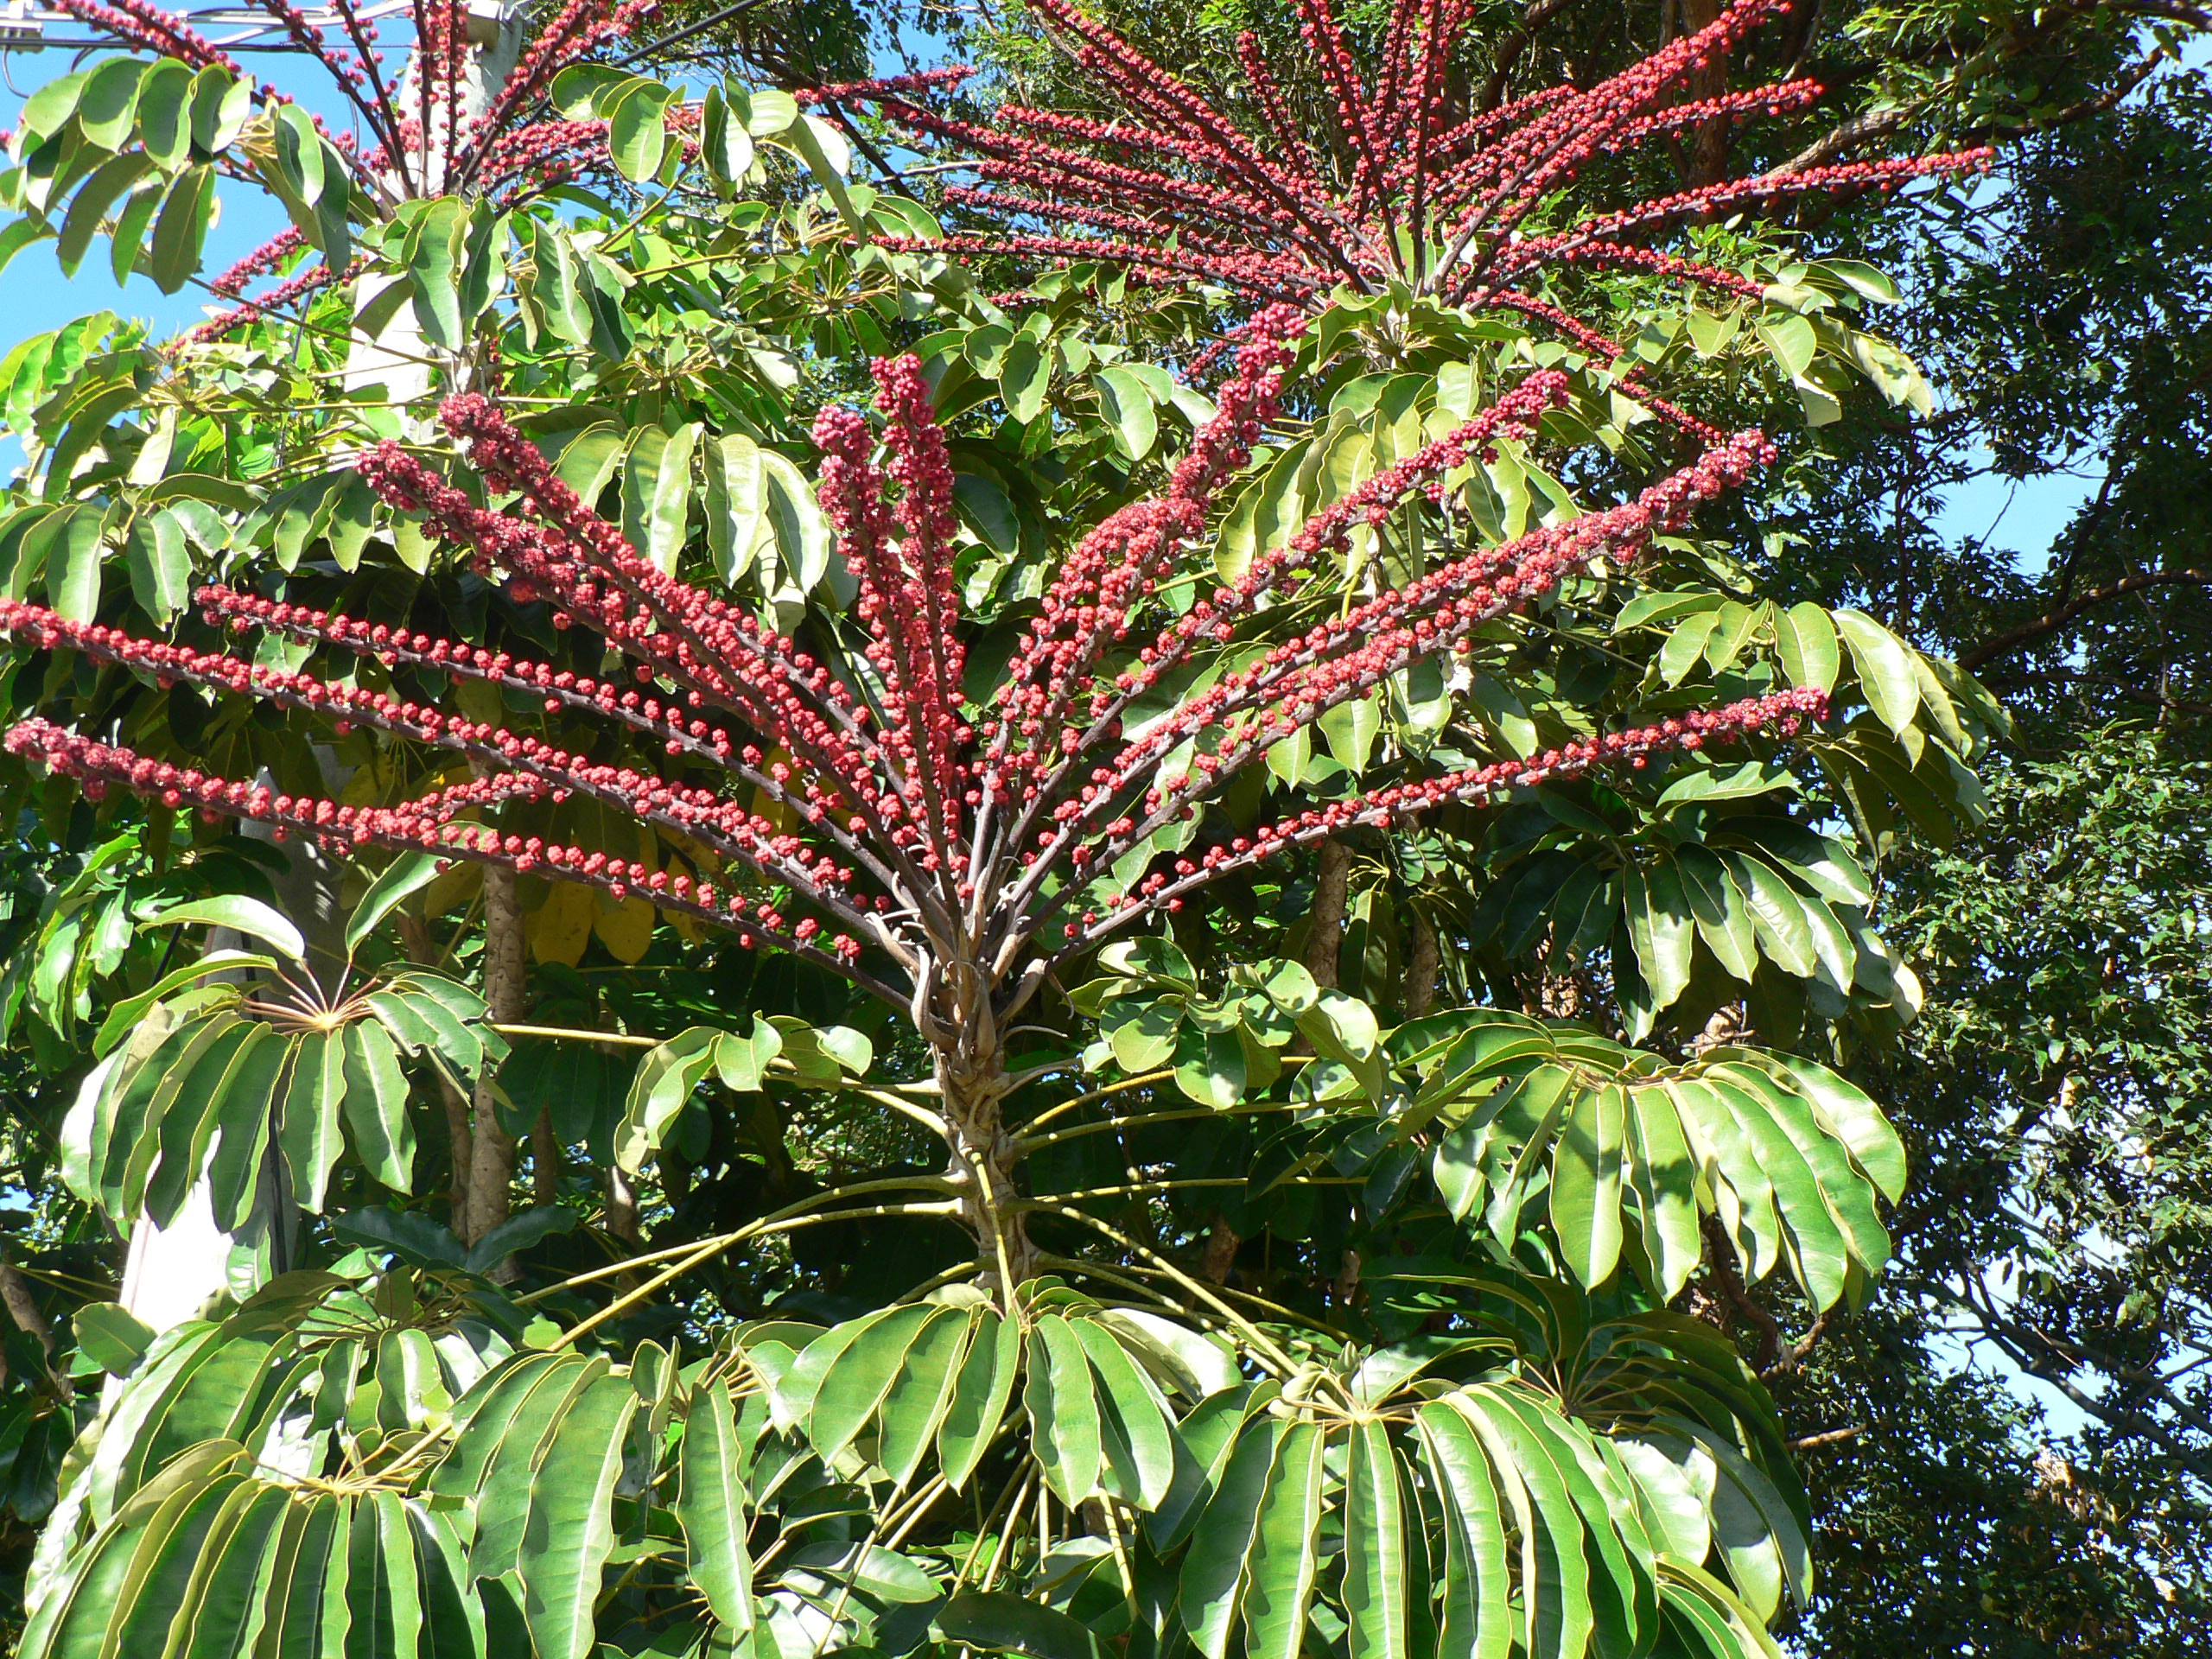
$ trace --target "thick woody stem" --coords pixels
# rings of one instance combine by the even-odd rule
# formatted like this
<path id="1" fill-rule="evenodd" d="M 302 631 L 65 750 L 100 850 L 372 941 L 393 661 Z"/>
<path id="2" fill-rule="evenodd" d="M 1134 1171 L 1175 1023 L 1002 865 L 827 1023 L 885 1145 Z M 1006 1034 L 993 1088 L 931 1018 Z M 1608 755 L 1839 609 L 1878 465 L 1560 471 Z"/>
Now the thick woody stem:
<path id="1" fill-rule="evenodd" d="M 514 871 L 499 865 L 485 866 L 484 995 L 494 1023 L 519 1024 L 526 1009 L 526 969 L 524 927 Z M 473 1131 L 465 1229 L 457 1229 L 466 1243 L 474 1243 L 510 1216 L 510 1188 L 516 1161 L 516 1141 L 499 1122 L 490 1077 L 480 1077 L 474 1091 Z"/>
<path id="2" fill-rule="evenodd" d="M 1243 1240 L 1217 1213 L 1202 1244 L 1198 1268 L 1198 1277 L 1217 1286 L 1229 1283 Z"/>
<path id="3" fill-rule="evenodd" d="M 1707 1216 L 1702 1229 L 1707 1243 L 1706 1262 L 1709 1280 L 1719 1294 L 1719 1300 L 1732 1313 L 1747 1320 L 1757 1332 L 1753 1368 L 1764 1375 L 1775 1364 L 1784 1346 L 1781 1326 L 1776 1316 L 1751 1294 L 1739 1273 L 1735 1249 L 1718 1217 Z"/>
<path id="4" fill-rule="evenodd" d="M 946 1177 L 960 1188 L 961 1220 L 975 1238 L 983 1268 L 979 1279 L 986 1287 L 995 1287 L 1010 1308 L 1013 1291 L 1035 1274 L 1037 1250 L 1028 1236 L 1026 1215 L 1018 1205 L 1014 1172 L 1020 1154 L 1005 1125 L 1001 1109 L 1007 1085 L 1001 1058 L 994 1048 L 988 1057 L 940 1049 L 937 1069 L 950 1154 Z"/>
<path id="5" fill-rule="evenodd" d="M 471 1099 L 448 1077 L 440 1071 L 437 1079 L 446 1117 L 451 1150 L 450 1212 L 448 1226 L 463 1242 L 472 1242 L 475 1235 L 468 1227 L 470 1179 L 474 1150 Z"/>
<path id="6" fill-rule="evenodd" d="M 1440 941 L 1433 925 L 1427 915 L 1416 910 L 1413 917 L 1412 933 L 1403 978 L 1402 1001 L 1406 1018 L 1410 1020 L 1424 1015 L 1434 1003 L 1440 967 Z"/>
<path id="7" fill-rule="evenodd" d="M 1351 855 L 1342 842 L 1332 836 L 1319 842 L 1316 887 L 1304 958 L 1305 965 L 1319 988 L 1337 989 L 1339 982 L 1339 955 L 1348 899 Z"/>
<path id="8" fill-rule="evenodd" d="M 563 1160 L 562 1147 L 553 1128 L 550 1110 L 541 1110 L 532 1129 L 533 1202 L 541 1206 L 558 1202 Z"/>

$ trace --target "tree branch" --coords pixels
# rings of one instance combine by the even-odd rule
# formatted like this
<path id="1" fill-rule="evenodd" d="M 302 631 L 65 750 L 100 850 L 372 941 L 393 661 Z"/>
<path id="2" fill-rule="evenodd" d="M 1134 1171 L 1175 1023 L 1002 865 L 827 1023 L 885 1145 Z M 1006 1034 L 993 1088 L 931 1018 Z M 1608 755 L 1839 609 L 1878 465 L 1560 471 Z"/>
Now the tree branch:
<path id="1" fill-rule="evenodd" d="M 1986 48 L 1990 56 L 2001 62 L 2049 41 L 2070 22 L 2099 10 L 2130 16 L 2158 16 L 2197 29 L 2212 30 L 2212 12 L 2174 0 L 2088 0 L 2088 3 L 2051 8 L 2038 22 L 2024 29 L 2007 31 Z M 2145 55 L 2101 92 L 2047 114 L 2016 123 L 1993 122 L 1960 136 L 1962 140 L 1996 143 L 2060 127 L 2111 109 L 2154 73 L 2159 63 L 2175 55 L 2161 45 Z M 1897 131 L 1935 100 L 1928 98 L 1850 118 L 1767 175 L 1782 177 L 1823 164 L 1867 141 Z M 1973 72 L 1970 64 L 1954 75 L 1953 83 L 1967 79 Z"/>
<path id="2" fill-rule="evenodd" d="M 1943 1300 L 1971 1314 L 1981 1335 L 2029 1376 L 2054 1389 L 2081 1410 L 2116 1432 L 2139 1434 L 2152 1441 L 2200 1479 L 2212 1481 L 2212 1456 L 2141 1409 L 2107 1402 L 2078 1386 L 2066 1373 L 2084 1363 L 2135 1386 L 2201 1433 L 2212 1427 L 2202 1414 L 2175 1396 L 2161 1379 L 2136 1369 L 2109 1362 L 2074 1343 L 2059 1344 L 2045 1333 L 2002 1318 L 1995 1310 L 1946 1287 L 1937 1287 Z"/>
<path id="3" fill-rule="evenodd" d="M 2163 585 L 2188 585 L 2212 588 L 2212 570 L 2184 569 L 2139 572 L 2107 585 L 2087 592 L 2026 623 L 1998 634 L 1958 656 L 1956 664 L 1969 673 L 2061 628 L 2083 612 L 2148 588 Z"/>
<path id="4" fill-rule="evenodd" d="M 1734 1248 L 1717 1216 L 1707 1216 L 1702 1227 L 1707 1247 L 1706 1260 L 1708 1275 L 1720 1294 L 1721 1301 L 1755 1326 L 1759 1335 L 1752 1368 L 1764 1377 L 1777 1363 L 1784 1346 L 1781 1327 L 1776 1315 L 1750 1294 L 1734 1262 Z"/>
<path id="5" fill-rule="evenodd" d="M 1865 1425 L 1853 1425 L 1799 1437 L 1789 1441 L 1789 1447 L 1792 1452 L 1801 1452 L 1853 1440 L 1867 1431 Z"/>

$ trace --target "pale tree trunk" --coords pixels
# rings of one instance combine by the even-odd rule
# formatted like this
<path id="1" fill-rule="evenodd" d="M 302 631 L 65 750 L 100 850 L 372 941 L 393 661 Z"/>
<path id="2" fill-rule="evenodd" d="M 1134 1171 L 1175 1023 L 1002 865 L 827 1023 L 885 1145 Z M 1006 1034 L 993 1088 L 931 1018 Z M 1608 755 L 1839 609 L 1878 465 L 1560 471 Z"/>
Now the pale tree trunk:
<path id="1" fill-rule="evenodd" d="M 607 1231 L 634 1249 L 641 1243 L 638 1197 L 635 1187 L 626 1173 L 611 1163 L 606 1172 L 607 1192 L 606 1225 Z"/>
<path id="2" fill-rule="evenodd" d="M 235 1237 L 215 1224 L 207 1182 L 200 1181 L 167 1230 L 142 1215 L 134 1226 L 118 1300 L 134 1315 L 158 1332 L 197 1315 L 231 1287 L 231 1268 L 242 1243 L 256 1246 L 255 1276 L 261 1280 L 288 1269 L 299 1219 L 283 1181 L 283 1163 L 272 1147 L 257 1209 L 245 1234 Z M 280 905 L 308 941 L 308 966 L 327 986 L 346 960 L 335 912 L 336 870 L 310 843 L 296 839 L 286 842 L 289 870 L 278 881 Z M 382 381 L 394 402 L 420 398 L 429 386 L 422 335 L 409 303 L 373 338 L 358 335 L 351 345 L 343 383 L 349 390 Z M 468 1166 L 468 1181 L 455 1180 L 454 1230 L 471 1241 L 506 1214 L 505 1185 L 513 1166 L 513 1142 L 499 1129 L 486 1090 L 479 1087 L 477 1136 L 486 1122 L 505 1150 L 485 1160 L 471 1158 L 470 1135 L 455 1135 L 456 1166 Z M 474 50 L 463 87 L 460 118 L 464 125 L 480 113 L 515 65 L 522 36 L 519 10 L 510 16 L 471 16 L 468 25 Z M 464 1231 L 464 1211 L 473 1223 L 480 1207 L 492 1220 Z M 331 756 L 319 750 L 333 796 L 344 782 L 329 783 Z M 518 967 L 509 995 L 518 1006 L 522 986 Z M 518 916 L 512 929 L 518 952 L 521 938 Z M 459 1116 L 448 1100 L 449 1123 Z M 480 1161 L 497 1167 L 479 1172 Z M 496 1199 L 484 1197 L 496 1185 Z"/>
<path id="3" fill-rule="evenodd" d="M 296 1255 L 299 1223 L 281 1152 L 272 1144 L 265 1156 L 255 1208 L 240 1233 L 232 1234 L 217 1224 L 204 1171 L 166 1228 L 143 1212 L 132 1227 L 117 1300 L 132 1315 L 156 1333 L 201 1315 L 226 1293 L 245 1294 L 246 1286 L 233 1284 L 234 1262 L 257 1285 L 289 1269 Z M 306 839 L 293 836 L 281 843 L 285 868 L 273 880 L 278 910 L 298 928 L 306 946 L 306 968 L 326 990 L 334 988 L 347 963 L 338 902 L 340 873 L 336 863 Z M 328 746 L 316 745 L 315 752 L 326 791 L 335 797 L 350 777 Z M 232 929 L 210 931 L 208 950 L 238 950 L 254 944 Z M 242 835 L 262 842 L 274 839 L 270 826 L 249 821 L 239 828 Z M 207 982 L 247 982 L 247 974 L 228 971 Z M 256 782 L 272 786 L 275 780 L 264 770 Z"/>
<path id="4" fill-rule="evenodd" d="M 1008 1084 L 988 978 L 970 964 L 948 951 L 951 971 L 917 1007 L 926 1009 L 925 1029 L 933 1044 L 935 1075 L 949 1155 L 945 1176 L 958 1194 L 961 1222 L 975 1237 L 982 1266 L 978 1282 L 985 1287 L 995 1287 L 1009 1304 L 1015 1288 L 1035 1275 L 1037 1250 L 1030 1239 L 1014 1176 L 1020 1157 L 1002 1116 Z M 925 985 L 938 977 L 925 963 L 922 971 Z"/>
<path id="5" fill-rule="evenodd" d="M 511 1215 L 510 1191 L 516 1165 L 517 1142 L 499 1122 L 489 1072 L 479 1077 L 474 1092 L 470 1154 L 465 1205 L 452 1226 L 465 1243 L 474 1243 Z M 485 866 L 484 994 L 491 1020 L 498 1024 L 519 1024 L 527 1005 L 525 943 L 515 873 L 501 865 Z"/>
<path id="6" fill-rule="evenodd" d="M 432 385 L 433 359 L 441 356 L 424 340 L 411 299 L 403 300 L 373 336 L 356 334 L 350 342 L 342 383 L 349 391 L 372 385 L 383 386 L 386 401 L 395 405 L 416 404 L 427 398 Z M 456 115 L 462 132 L 484 113 L 516 66 L 521 41 L 519 8 L 512 16 L 477 16 L 473 10 L 467 24 L 473 53 L 460 86 Z M 408 160 L 416 183 L 427 194 L 445 191 L 442 149 L 446 108 L 442 97 L 432 98 L 428 118 L 421 122 L 422 145 Z M 391 288 L 406 283 L 405 276 L 365 276 L 357 282 L 353 308 L 357 315 Z M 404 76 L 397 102 L 402 111 L 422 108 L 415 88 L 419 56 Z M 451 391 L 467 390 L 465 362 L 443 362 Z M 403 182 L 397 167 L 386 177 L 396 190 Z M 427 416 L 408 422 L 411 427 L 428 429 Z"/>

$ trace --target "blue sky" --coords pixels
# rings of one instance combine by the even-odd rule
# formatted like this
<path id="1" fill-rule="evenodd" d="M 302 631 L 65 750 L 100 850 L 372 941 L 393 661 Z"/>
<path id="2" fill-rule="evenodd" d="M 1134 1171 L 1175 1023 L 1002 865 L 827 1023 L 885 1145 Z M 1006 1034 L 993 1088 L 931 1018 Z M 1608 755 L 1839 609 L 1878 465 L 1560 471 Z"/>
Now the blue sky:
<path id="1" fill-rule="evenodd" d="M 102 240 L 73 280 L 60 275 L 50 241 L 27 249 L 0 276 L 0 299 L 5 302 L 9 336 L 19 339 L 105 308 L 147 320 L 163 333 L 197 323 L 204 315 L 208 296 L 193 289 L 166 296 L 142 276 L 119 289 L 111 278 Z M 1935 521 L 1947 538 L 1959 541 L 1987 536 L 2037 562 L 2093 486 L 2070 476 L 2054 476 L 2016 485 L 1998 478 L 1980 478 L 1951 493 Z M 287 223 L 280 207 L 258 192 L 226 186 L 221 194 L 221 215 L 210 237 L 207 270 L 215 272 L 262 244 Z M 13 128 L 24 93 L 72 66 L 57 52 L 0 54 L 9 83 L 0 86 L 0 127 Z M 304 99 L 327 119 L 343 119 L 334 99 Z M 315 77 L 297 76 L 312 89 Z"/>

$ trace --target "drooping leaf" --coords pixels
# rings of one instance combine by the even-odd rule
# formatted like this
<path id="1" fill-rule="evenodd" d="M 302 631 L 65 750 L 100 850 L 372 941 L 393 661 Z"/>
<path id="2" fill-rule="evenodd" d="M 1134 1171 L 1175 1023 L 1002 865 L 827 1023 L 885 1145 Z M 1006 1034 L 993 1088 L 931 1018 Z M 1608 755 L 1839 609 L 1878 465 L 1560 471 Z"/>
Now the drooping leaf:
<path id="1" fill-rule="evenodd" d="M 626 1378 L 602 1376 L 589 1384 L 563 1417 L 558 1432 L 551 1435 L 531 1483 L 528 1518 L 518 1560 L 524 1587 L 524 1611 L 532 1643 L 540 1659 L 587 1659 L 595 1648 L 594 1612 L 604 1565 L 616 1541 L 611 1510 L 615 1484 L 622 1471 L 629 1422 L 639 1404 Z"/>
<path id="2" fill-rule="evenodd" d="M 391 1190 L 403 1193 L 410 1192 L 416 1148 L 415 1131 L 408 1110 L 409 1085 L 400 1068 L 397 1046 L 380 1024 L 365 1021 L 347 1025 L 340 1034 L 344 1084 L 343 1112 L 353 1146 L 372 1176 Z"/>
<path id="3" fill-rule="evenodd" d="M 681 1463 L 681 1489 L 676 1510 L 689 1542 L 688 1568 L 718 1622 L 737 1630 L 751 1629 L 754 1619 L 752 1563 L 746 1540 L 750 1521 L 740 1471 L 743 1456 L 728 1389 L 719 1381 L 709 1381 L 695 1392 L 686 1420 Z"/>
<path id="4" fill-rule="evenodd" d="M 1001 1425 L 1020 1370 L 1022 1344 L 1019 1325 L 991 1310 L 982 1310 L 954 1382 L 952 1395 L 937 1438 L 941 1473 L 954 1491 L 963 1491 Z"/>
<path id="5" fill-rule="evenodd" d="M 1620 1254 L 1622 1175 L 1627 1115 L 1626 1091 L 1616 1083 L 1585 1091 L 1577 1102 L 1561 1134 L 1553 1173 L 1549 1214 L 1567 1265 L 1582 1283 L 1594 1289 L 1611 1276 Z"/>
<path id="6" fill-rule="evenodd" d="M 1354 1659 L 1393 1659 L 1410 1652 L 1409 1598 L 1414 1589 L 1408 1579 L 1408 1518 L 1403 1507 L 1397 1463 L 1386 1426 L 1369 1420 L 1352 1424 L 1345 1486 L 1345 1573 L 1344 1594 L 1349 1649 Z M 1428 1586 L 1421 1585 L 1418 1592 L 1425 1601 Z"/>
<path id="7" fill-rule="evenodd" d="M 1103 1451 L 1099 1414 L 1088 1358 L 1068 1319 L 1054 1314 L 1041 1315 L 1033 1325 L 1027 1345 L 1027 1378 L 1023 1403 L 1030 1421 L 1032 1451 L 1046 1482 L 1060 1499 L 1071 1506 L 1091 1496 L 1096 1488 Z"/>
<path id="8" fill-rule="evenodd" d="M 162 293 L 172 295 L 181 290 L 199 264 L 205 238 L 212 219 L 215 192 L 215 175 L 213 168 L 204 164 L 189 168 L 178 175 L 164 196 L 155 218 L 149 273 Z"/>
<path id="9" fill-rule="evenodd" d="M 1195 1648 L 1208 1659 L 1226 1659 L 1239 1608 L 1244 1567 L 1284 1426 L 1277 1420 L 1263 1418 L 1240 1433 L 1184 1556 L 1179 1581 L 1179 1615 Z"/>
<path id="10" fill-rule="evenodd" d="M 1861 688 L 1878 718 L 1894 734 L 1902 734 L 1911 723 L 1920 702 L 1919 679 L 1914 669 L 1910 650 L 1873 620 L 1857 611 L 1842 610 L 1834 613 L 1834 626 L 1850 649 Z"/>
<path id="11" fill-rule="evenodd" d="M 950 1599 L 937 1614 L 935 1623 L 949 1641 L 968 1644 L 980 1652 L 1019 1654 L 1026 1659 L 1098 1659 L 1103 1649 L 1087 1627 L 1065 1612 L 1001 1592 L 967 1591 Z"/>
<path id="12" fill-rule="evenodd" d="M 806 1432 L 824 1462 L 832 1462 L 871 1420 L 899 1376 L 908 1352 L 930 1322 L 957 1319 L 951 1310 L 927 1304 L 909 1304 L 868 1319 L 831 1358 L 813 1395 Z"/>
<path id="13" fill-rule="evenodd" d="M 1291 1423 L 1282 1435 L 1255 1520 L 1246 1562 L 1241 1608 L 1245 1652 L 1257 1659 L 1295 1659 L 1304 1648 L 1306 1623 L 1318 1576 L 1325 1467 L 1325 1435 L 1315 1423 L 1302 1421 Z M 1348 1502 L 1346 1522 L 1347 1557 L 1345 1604 L 1355 1632 L 1353 1651 L 1363 1656 L 1376 1650 L 1360 1645 L 1369 1586 L 1360 1582 L 1360 1521 Z M 1352 1456 L 1358 1459 L 1358 1427 L 1355 1426 Z"/>
<path id="14" fill-rule="evenodd" d="M 1442 1502 L 1446 1561 L 1438 1659 L 1506 1659 L 1513 1642 L 1506 1530 L 1487 1460 L 1465 1416 L 1447 1405 L 1429 1402 L 1416 1408 L 1416 1418 L 1426 1461 Z"/>
<path id="15" fill-rule="evenodd" d="M 348 953 L 357 950 L 378 923 L 409 896 L 430 884 L 439 873 L 438 861 L 425 852 L 410 852 L 397 855 L 371 884 L 349 918 L 343 939 Z"/>
<path id="16" fill-rule="evenodd" d="M 1110 1330 L 1096 1319 L 1078 1319 L 1068 1323 L 1092 1366 L 1107 1471 L 1124 1499 L 1147 1512 L 1156 1508 L 1170 1491 L 1175 1471 L 1174 1436 L 1162 1402 Z"/>

